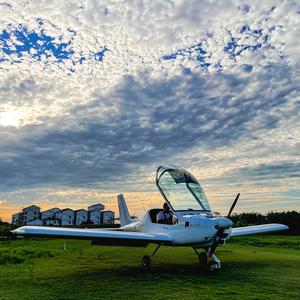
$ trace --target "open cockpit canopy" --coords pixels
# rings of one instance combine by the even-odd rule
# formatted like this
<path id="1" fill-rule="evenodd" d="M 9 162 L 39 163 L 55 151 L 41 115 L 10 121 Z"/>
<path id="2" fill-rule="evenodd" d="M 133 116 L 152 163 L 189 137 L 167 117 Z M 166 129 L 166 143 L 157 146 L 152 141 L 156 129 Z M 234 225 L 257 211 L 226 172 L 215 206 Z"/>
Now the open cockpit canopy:
<path id="1" fill-rule="evenodd" d="M 199 183 L 194 176 L 187 171 L 181 168 L 173 166 L 160 166 L 157 170 L 156 179 L 156 183 L 158 188 L 162 195 L 174 211 L 184 211 L 188 210 L 203 211 L 211 211 L 208 201 L 204 192 Z"/>

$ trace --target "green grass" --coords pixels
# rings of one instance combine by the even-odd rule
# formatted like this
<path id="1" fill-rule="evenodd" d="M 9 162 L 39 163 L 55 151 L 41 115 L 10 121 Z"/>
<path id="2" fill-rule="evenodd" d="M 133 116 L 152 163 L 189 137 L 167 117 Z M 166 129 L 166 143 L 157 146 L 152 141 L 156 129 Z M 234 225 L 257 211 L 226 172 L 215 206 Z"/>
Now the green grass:
<path id="1" fill-rule="evenodd" d="M 152 252 L 154 245 L 144 248 L 108 247 L 92 247 L 88 241 L 67 241 L 68 251 L 63 251 L 63 240 L 32 240 L 28 239 L 0 242 L 0 299 L 156 299 L 286 299 L 300 299 L 300 236 L 274 236 L 268 235 L 232 239 L 225 247 L 219 247 L 216 253 L 222 262 L 222 270 L 216 274 L 209 274 L 205 267 L 199 265 L 196 256 L 191 248 L 162 247 L 154 257 L 151 269 L 147 271 L 143 270 L 140 264 L 142 256 Z"/>

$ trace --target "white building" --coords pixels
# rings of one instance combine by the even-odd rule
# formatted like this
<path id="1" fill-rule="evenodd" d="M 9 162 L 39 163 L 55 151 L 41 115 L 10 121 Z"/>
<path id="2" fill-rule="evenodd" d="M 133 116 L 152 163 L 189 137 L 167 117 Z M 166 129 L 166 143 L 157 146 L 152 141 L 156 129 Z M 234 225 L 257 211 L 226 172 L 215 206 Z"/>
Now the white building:
<path id="1" fill-rule="evenodd" d="M 34 219 L 36 220 L 33 220 L 27 223 L 27 225 L 40 226 L 44 225 L 44 224 L 43 220 L 39 219 Z"/>
<path id="2" fill-rule="evenodd" d="M 94 205 L 88 207 L 88 211 L 91 212 L 89 211 L 100 210 L 104 210 L 105 207 L 103 207 L 105 206 L 99 203 L 98 204 L 94 204 Z"/>
<path id="3" fill-rule="evenodd" d="M 74 225 L 75 221 L 75 214 L 74 210 L 70 209 L 71 208 L 67 208 L 65 209 L 64 209 L 55 213 L 55 218 L 59 219 L 60 221 L 60 225 L 63 226 L 70 226 Z"/>
<path id="4" fill-rule="evenodd" d="M 39 219 L 40 215 L 40 208 L 35 205 L 32 205 L 28 207 L 23 209 L 23 213 L 24 223 L 25 225 L 34 220 Z"/>
<path id="5" fill-rule="evenodd" d="M 15 225 L 19 225 L 23 219 L 23 213 L 19 212 L 17 213 L 12 215 L 12 224 Z"/>
<path id="6" fill-rule="evenodd" d="M 54 218 L 56 213 L 60 211 L 60 209 L 56 207 L 54 208 L 52 208 L 47 210 L 43 212 L 41 212 L 41 220 L 53 219 Z"/>
<path id="7" fill-rule="evenodd" d="M 101 224 L 101 211 L 99 210 L 92 210 L 94 211 L 89 211 L 89 221 L 94 224 Z"/>
<path id="8" fill-rule="evenodd" d="M 56 218 L 51 218 L 53 219 L 48 218 L 50 219 L 43 220 L 44 224 L 44 225 L 49 226 L 60 226 L 60 220 Z"/>
<path id="9" fill-rule="evenodd" d="M 58 226 L 77 226 L 89 222 L 95 224 L 113 224 L 115 216 L 114 212 L 109 210 L 103 211 L 105 206 L 99 203 L 88 207 L 88 210 L 84 209 L 80 209 L 75 211 L 69 208 L 61 210 L 57 207 L 49 209 L 43 212 L 40 212 L 40 208 L 36 205 L 32 205 L 23 209 L 23 211 L 12 215 L 12 224 L 17 225 L 35 225 Z"/>
<path id="10" fill-rule="evenodd" d="M 113 211 L 108 210 L 106 211 L 102 211 L 101 214 L 101 224 L 113 224 L 114 222 L 115 215 Z"/>
<path id="11" fill-rule="evenodd" d="M 80 209 L 75 211 L 75 225 L 80 225 L 84 223 L 88 222 L 88 211 L 84 209 Z"/>

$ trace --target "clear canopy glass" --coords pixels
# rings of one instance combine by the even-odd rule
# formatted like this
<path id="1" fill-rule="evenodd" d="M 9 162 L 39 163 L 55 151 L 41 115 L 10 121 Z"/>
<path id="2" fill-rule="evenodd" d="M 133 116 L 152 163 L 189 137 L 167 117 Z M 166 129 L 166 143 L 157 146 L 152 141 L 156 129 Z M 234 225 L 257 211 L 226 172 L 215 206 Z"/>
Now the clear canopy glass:
<path id="1" fill-rule="evenodd" d="M 170 167 L 160 166 L 157 171 L 156 183 L 158 188 L 165 199 L 169 204 L 174 211 L 188 210 L 207 211 L 211 211 L 208 201 L 204 192 L 200 185 L 194 176 L 185 170 L 177 167 Z"/>

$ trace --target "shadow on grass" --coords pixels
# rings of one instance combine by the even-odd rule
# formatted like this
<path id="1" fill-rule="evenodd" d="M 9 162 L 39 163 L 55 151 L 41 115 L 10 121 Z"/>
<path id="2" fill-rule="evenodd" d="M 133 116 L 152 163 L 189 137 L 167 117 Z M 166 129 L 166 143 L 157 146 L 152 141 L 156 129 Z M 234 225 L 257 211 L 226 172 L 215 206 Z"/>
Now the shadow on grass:
<path id="1" fill-rule="evenodd" d="M 116 280 L 125 280 L 135 279 L 151 281 L 164 280 L 168 278 L 186 279 L 185 280 L 197 278 L 208 278 L 219 279 L 228 282 L 240 282 L 241 278 L 244 280 L 251 279 L 254 273 L 258 272 L 264 268 L 264 264 L 252 262 L 242 264 L 238 262 L 230 262 L 223 265 L 222 269 L 215 272 L 210 272 L 207 266 L 196 263 L 192 264 L 178 264 L 174 265 L 170 264 L 161 265 L 154 265 L 148 269 L 144 269 L 140 266 L 121 266 L 111 269 L 106 267 L 99 269 L 85 270 L 85 278 L 93 278 L 100 281 L 109 277 L 113 278 Z M 80 281 L 82 280 L 82 276 L 81 272 L 74 272 L 72 275 L 73 279 Z"/>

